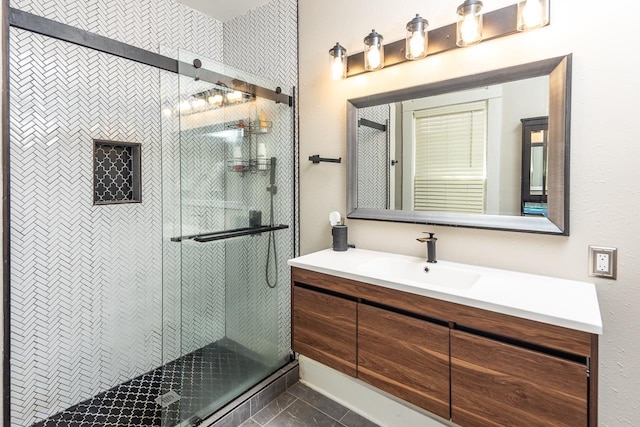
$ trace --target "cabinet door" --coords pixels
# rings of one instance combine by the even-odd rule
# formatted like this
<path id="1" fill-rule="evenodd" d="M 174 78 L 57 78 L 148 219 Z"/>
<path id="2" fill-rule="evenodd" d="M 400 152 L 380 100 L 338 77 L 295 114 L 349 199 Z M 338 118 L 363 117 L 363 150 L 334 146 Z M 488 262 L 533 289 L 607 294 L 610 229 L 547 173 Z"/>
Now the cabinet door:
<path id="1" fill-rule="evenodd" d="M 411 317 L 362 304 L 358 304 L 358 378 L 372 385 L 447 419 L 450 417 L 449 383 L 449 328 Z"/>
<path id="2" fill-rule="evenodd" d="M 312 359 L 349 375 L 356 377 L 356 302 L 310 290 L 293 286 L 293 350 Z"/>
<path id="3" fill-rule="evenodd" d="M 451 401 L 452 421 L 462 426 L 569 426 L 574 427 L 587 425 L 587 380 L 586 365 L 455 330 L 451 330 Z"/>

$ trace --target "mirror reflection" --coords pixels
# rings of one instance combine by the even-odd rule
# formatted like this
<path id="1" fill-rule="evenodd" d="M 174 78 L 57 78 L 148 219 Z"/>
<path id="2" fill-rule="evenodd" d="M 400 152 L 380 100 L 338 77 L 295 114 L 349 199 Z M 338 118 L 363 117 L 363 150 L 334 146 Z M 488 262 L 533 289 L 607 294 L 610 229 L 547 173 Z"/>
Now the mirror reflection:
<path id="1" fill-rule="evenodd" d="M 529 117 L 548 116 L 549 77 L 542 76 L 482 88 L 362 108 L 358 108 L 358 175 L 360 179 L 358 191 L 358 207 L 374 209 L 394 209 L 506 215 L 521 215 L 521 158 L 523 150 L 523 119 Z M 530 156 L 533 174 L 531 195 L 541 194 L 542 188 L 539 164 L 546 163 L 543 152 L 533 151 Z M 529 144 L 537 140 L 538 134 L 532 133 Z M 530 147 L 535 150 L 543 146 L 536 143 Z"/>
<path id="2" fill-rule="evenodd" d="M 568 137 L 568 74 L 570 62 L 567 56 L 463 78 L 352 100 L 348 104 L 349 217 L 354 218 L 414 221 L 567 234 L 565 171 Z"/>

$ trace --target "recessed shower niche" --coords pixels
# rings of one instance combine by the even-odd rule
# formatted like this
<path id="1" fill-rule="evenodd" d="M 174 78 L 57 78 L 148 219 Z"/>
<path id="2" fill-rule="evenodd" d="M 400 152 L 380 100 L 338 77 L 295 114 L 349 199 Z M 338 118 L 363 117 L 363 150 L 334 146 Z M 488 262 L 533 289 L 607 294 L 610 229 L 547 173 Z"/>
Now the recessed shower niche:
<path id="1" fill-rule="evenodd" d="M 141 145 L 137 143 L 102 140 L 94 140 L 94 204 L 97 205 L 141 202 Z"/>

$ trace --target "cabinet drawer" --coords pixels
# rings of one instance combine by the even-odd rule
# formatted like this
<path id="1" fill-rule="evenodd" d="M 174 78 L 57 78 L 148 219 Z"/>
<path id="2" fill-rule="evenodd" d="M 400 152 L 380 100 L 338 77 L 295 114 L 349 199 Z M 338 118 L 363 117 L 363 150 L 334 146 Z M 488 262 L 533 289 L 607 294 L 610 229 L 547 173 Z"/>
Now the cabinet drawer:
<path id="1" fill-rule="evenodd" d="M 587 426 L 587 392 L 588 382 L 586 365 L 455 330 L 451 330 L 451 403 L 452 421 L 463 426 Z"/>
<path id="2" fill-rule="evenodd" d="M 444 326 L 363 304 L 358 304 L 358 378 L 372 385 L 447 419 L 450 415 L 449 404 L 449 328 Z"/>
<path id="3" fill-rule="evenodd" d="M 292 338 L 293 350 L 330 367 L 352 376 L 356 377 L 356 302 L 294 286 L 293 291 L 293 310 L 292 323 L 293 331 Z"/>

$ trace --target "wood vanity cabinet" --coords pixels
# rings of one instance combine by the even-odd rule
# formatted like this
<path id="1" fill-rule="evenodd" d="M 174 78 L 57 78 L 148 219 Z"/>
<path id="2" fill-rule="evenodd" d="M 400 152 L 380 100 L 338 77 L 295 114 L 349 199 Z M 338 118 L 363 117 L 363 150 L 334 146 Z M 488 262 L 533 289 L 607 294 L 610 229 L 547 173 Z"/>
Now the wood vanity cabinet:
<path id="1" fill-rule="evenodd" d="M 293 347 L 294 351 L 346 373 L 462 426 L 597 426 L 597 375 L 598 335 L 490 311 L 293 267 L 292 274 Z"/>
<path id="2" fill-rule="evenodd" d="M 357 335 L 358 339 L 357 378 L 438 415 L 448 419 L 450 411 L 449 398 L 449 328 L 444 326 L 387 310 L 360 303 L 358 307 L 358 320 Z"/>
<path id="3" fill-rule="evenodd" d="M 453 329 L 451 333 L 451 407 L 452 421 L 463 426 L 587 426 L 587 395 L 588 380 L 585 364 L 560 358 Z"/>
<path id="4" fill-rule="evenodd" d="M 319 362 L 351 376 L 356 376 L 356 302 L 346 299 L 295 286 L 292 293 L 293 299 L 292 334 L 294 351 L 301 353 Z"/>

